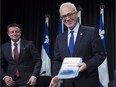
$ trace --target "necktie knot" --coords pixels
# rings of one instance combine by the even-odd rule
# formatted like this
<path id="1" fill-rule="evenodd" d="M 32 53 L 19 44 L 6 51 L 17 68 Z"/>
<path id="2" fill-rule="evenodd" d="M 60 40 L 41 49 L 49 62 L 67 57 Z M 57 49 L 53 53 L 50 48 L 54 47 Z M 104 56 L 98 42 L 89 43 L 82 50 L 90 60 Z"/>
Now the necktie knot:
<path id="1" fill-rule="evenodd" d="M 17 45 L 16 41 L 14 44 L 15 48 Z"/>
<path id="2" fill-rule="evenodd" d="M 74 31 L 70 31 L 71 35 L 72 35 Z"/>

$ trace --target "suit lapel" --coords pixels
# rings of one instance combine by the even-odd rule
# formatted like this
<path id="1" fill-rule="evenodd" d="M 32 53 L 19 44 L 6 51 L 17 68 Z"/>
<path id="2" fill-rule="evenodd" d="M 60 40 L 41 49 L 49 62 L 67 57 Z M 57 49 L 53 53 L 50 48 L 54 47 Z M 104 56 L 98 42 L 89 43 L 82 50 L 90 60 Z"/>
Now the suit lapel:
<path id="1" fill-rule="evenodd" d="M 6 52 L 9 58 L 12 58 L 10 59 L 14 61 L 14 60 L 12 56 L 12 52 L 11 45 L 11 41 L 9 41 L 7 46 L 9 46 L 5 48 L 7 49 Z"/>
<path id="2" fill-rule="evenodd" d="M 76 51 L 77 53 L 79 45 L 81 41 L 84 34 L 84 28 L 83 30 L 81 26 L 80 25 L 79 29 L 76 40 L 74 48 L 73 55 L 73 57 Z"/>
<path id="3" fill-rule="evenodd" d="M 64 34 L 62 42 L 63 40 L 64 42 L 64 46 L 63 46 L 65 50 L 66 55 L 69 56 L 70 56 L 70 53 L 67 42 L 68 40 L 67 36 L 68 38 L 68 29 Z"/>
<path id="4" fill-rule="evenodd" d="M 20 46 L 20 51 L 18 63 L 19 62 L 22 60 L 23 56 L 23 55 L 25 52 L 24 53 L 25 47 L 25 45 L 23 41 L 21 39 Z"/>

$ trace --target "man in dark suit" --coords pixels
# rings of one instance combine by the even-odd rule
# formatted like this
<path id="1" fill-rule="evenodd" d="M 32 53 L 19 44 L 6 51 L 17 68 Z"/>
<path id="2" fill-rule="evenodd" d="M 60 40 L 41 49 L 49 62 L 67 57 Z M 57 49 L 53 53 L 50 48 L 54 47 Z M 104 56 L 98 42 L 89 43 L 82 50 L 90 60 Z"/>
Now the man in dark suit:
<path id="1" fill-rule="evenodd" d="M 61 5 L 59 10 L 60 14 L 60 15 L 65 26 L 69 27 L 68 28 L 65 32 L 57 36 L 56 39 L 54 51 L 53 67 L 53 71 L 54 77 L 53 77 L 49 86 L 50 87 L 55 87 L 57 84 L 59 80 L 57 75 L 61 66 L 62 62 L 65 57 L 81 57 L 83 61 L 83 62 L 76 65 L 80 67 L 80 68 L 78 77 L 76 77 L 72 79 L 67 79 L 63 80 L 63 82 L 62 87 L 100 87 L 100 84 L 98 74 L 98 69 L 97 69 L 99 65 L 103 62 L 105 58 L 105 54 L 104 49 L 103 49 L 101 40 L 99 36 L 98 31 L 96 28 L 87 26 L 80 25 L 77 21 L 77 17 L 78 13 L 76 8 L 74 5 L 74 4 L 67 2 L 69 3 L 64 3 Z M 71 31 L 73 31 L 74 45 L 72 54 L 70 53 L 69 48 L 70 41 L 69 40 L 71 36 Z"/>
<path id="2" fill-rule="evenodd" d="M 14 23 L 13 24 L 9 24 L 7 27 L 8 29 L 7 33 L 11 40 L 1 46 L 1 59 L 2 71 L 1 69 L 2 73 L 2 79 L 4 80 L 6 87 L 25 87 L 35 85 L 36 83 L 37 78 L 40 72 L 41 64 L 41 59 L 38 51 L 32 42 L 33 41 L 29 41 L 22 39 L 21 38 L 21 30 L 19 25 Z"/>

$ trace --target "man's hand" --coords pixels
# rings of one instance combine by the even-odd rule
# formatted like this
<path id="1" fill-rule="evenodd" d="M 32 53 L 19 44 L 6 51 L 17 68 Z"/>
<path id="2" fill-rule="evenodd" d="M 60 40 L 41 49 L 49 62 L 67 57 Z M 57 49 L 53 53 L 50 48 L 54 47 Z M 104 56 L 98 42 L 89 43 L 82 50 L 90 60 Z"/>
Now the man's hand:
<path id="1" fill-rule="evenodd" d="M 10 86 L 14 86 L 15 85 L 15 81 L 11 78 L 13 77 L 7 76 L 5 76 L 3 80 L 5 81 L 6 85 L 10 87 Z"/>
<path id="2" fill-rule="evenodd" d="M 31 76 L 31 77 L 27 83 L 27 84 L 31 85 L 35 85 L 36 83 L 37 77 L 33 76 Z"/>
<path id="3" fill-rule="evenodd" d="M 58 76 L 54 76 L 56 77 L 53 77 L 50 83 L 49 87 L 55 87 L 58 83 L 59 81 Z"/>
<path id="4" fill-rule="evenodd" d="M 82 72 L 86 70 L 87 69 L 87 65 L 83 62 L 84 63 L 80 63 L 76 65 L 80 67 L 79 71 Z"/>

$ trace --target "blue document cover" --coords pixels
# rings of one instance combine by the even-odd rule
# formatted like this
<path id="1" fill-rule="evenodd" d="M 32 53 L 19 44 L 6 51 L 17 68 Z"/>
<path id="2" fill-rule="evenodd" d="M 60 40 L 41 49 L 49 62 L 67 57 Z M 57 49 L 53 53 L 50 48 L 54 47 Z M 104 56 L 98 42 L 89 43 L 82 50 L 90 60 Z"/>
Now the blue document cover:
<path id="1" fill-rule="evenodd" d="M 79 72 L 79 67 L 77 65 L 78 63 L 82 63 L 82 58 L 78 57 L 67 57 L 65 58 L 64 58 L 61 68 L 58 74 L 58 78 L 61 79 L 68 79 L 77 77 Z"/>

